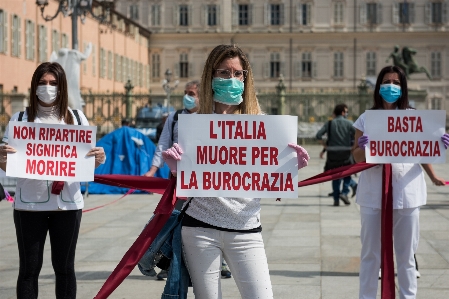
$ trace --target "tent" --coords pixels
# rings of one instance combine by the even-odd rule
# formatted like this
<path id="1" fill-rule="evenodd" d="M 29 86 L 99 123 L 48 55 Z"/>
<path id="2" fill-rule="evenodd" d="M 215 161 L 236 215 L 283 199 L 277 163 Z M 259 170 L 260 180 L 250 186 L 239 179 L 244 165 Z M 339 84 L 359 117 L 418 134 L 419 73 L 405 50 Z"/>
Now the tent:
<path id="1" fill-rule="evenodd" d="M 101 165 L 95 170 L 95 174 L 114 174 L 135 175 L 139 176 L 144 174 L 150 169 L 152 160 L 156 147 L 152 141 L 138 130 L 128 127 L 123 127 L 106 135 L 97 142 L 97 146 L 103 147 L 106 155 L 106 160 L 105 164 Z M 125 194 L 129 189 L 118 187 L 105 185 L 92 182 L 88 182 L 88 193 L 95 194 Z M 169 168 L 165 163 L 164 166 L 157 171 L 155 177 L 169 178 Z M 82 184 L 82 191 L 85 191 L 85 185 Z"/>

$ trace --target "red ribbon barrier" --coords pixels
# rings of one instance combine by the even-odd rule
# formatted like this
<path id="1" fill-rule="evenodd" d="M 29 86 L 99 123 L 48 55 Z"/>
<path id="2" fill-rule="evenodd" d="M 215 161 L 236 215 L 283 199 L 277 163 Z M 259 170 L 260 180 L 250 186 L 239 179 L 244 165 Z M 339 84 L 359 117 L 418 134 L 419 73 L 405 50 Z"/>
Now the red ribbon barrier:
<path id="1" fill-rule="evenodd" d="M 169 183 L 169 179 L 140 176 L 126 175 L 94 175 L 94 182 L 109 185 L 121 187 L 125 188 L 136 189 L 159 194 L 164 194 Z"/>
<path id="2" fill-rule="evenodd" d="M 112 204 L 122 199 L 128 195 L 134 192 L 136 190 L 134 189 L 130 189 L 128 192 L 119 198 L 113 201 L 106 204 L 102 205 L 92 208 L 87 209 L 83 209 L 82 213 L 85 213 L 99 209 Z"/>

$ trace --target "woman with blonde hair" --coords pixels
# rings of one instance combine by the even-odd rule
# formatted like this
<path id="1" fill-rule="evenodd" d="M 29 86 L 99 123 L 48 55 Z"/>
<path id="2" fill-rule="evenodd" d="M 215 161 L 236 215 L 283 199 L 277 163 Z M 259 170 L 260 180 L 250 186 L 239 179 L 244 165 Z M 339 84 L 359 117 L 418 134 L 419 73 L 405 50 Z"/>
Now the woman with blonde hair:
<path id="1" fill-rule="evenodd" d="M 182 223 L 182 240 L 184 257 L 193 285 L 193 290 L 197 299 L 221 299 L 220 273 L 221 257 L 224 256 L 234 277 L 242 298 L 255 299 L 273 298 L 273 295 L 265 250 L 261 233 L 262 229 L 260 222 L 260 198 L 195 197 L 191 199 Z M 199 110 L 199 114 L 244 114 L 257 115 L 262 114 L 255 92 L 253 82 L 253 75 L 249 61 L 240 48 L 234 45 L 219 45 L 212 50 L 207 59 L 202 75 Z M 176 173 L 176 161 L 181 160 L 182 150 L 176 142 L 172 147 L 163 152 L 163 157 L 173 173 Z M 295 144 L 288 144 L 298 152 L 298 169 L 306 166 L 309 156 L 303 148 Z"/>

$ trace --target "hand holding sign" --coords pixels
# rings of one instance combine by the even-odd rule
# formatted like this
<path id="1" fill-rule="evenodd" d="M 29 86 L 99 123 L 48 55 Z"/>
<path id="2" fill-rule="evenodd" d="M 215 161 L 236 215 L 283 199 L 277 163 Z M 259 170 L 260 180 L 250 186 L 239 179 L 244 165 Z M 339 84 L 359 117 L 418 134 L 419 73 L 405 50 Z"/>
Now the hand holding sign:
<path id="1" fill-rule="evenodd" d="M 297 154 L 298 164 L 298 170 L 308 165 L 308 161 L 310 158 L 310 157 L 307 152 L 304 148 L 294 143 L 289 143 L 288 146 L 296 150 Z"/>
<path id="2" fill-rule="evenodd" d="M 7 162 L 7 154 L 9 153 L 13 153 L 17 152 L 14 148 L 8 145 L 4 145 L 0 147 L 0 163 L 3 163 Z"/>
<path id="3" fill-rule="evenodd" d="M 176 143 L 174 143 L 173 146 L 162 153 L 162 156 L 165 162 L 166 162 L 172 173 L 172 174 L 176 176 L 177 170 L 177 161 L 181 161 L 181 156 L 183 152 L 180 146 Z"/>
<path id="4" fill-rule="evenodd" d="M 445 147 L 445 149 L 447 149 L 449 145 L 449 134 L 445 133 L 441 138 L 442 141 Z"/>
<path id="5" fill-rule="evenodd" d="M 362 148 L 360 149 L 364 150 L 369 141 L 369 139 L 367 135 L 362 135 L 358 140 L 358 144 L 359 148 Z"/>
<path id="6" fill-rule="evenodd" d="M 95 158 L 96 166 L 98 166 L 100 164 L 104 164 L 106 160 L 106 158 L 103 147 L 94 147 L 85 155 L 88 156 L 95 156 Z"/>

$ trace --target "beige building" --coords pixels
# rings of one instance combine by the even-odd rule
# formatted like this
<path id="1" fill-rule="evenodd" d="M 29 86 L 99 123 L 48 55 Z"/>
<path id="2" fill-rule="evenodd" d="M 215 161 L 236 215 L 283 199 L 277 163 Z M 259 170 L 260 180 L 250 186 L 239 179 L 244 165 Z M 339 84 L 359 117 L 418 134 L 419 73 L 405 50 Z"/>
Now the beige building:
<path id="1" fill-rule="evenodd" d="M 83 93 L 124 93 L 124 84 L 129 78 L 134 86 L 134 93 L 148 93 L 149 87 L 149 57 L 148 48 L 150 32 L 145 28 L 118 13 L 113 12 L 108 18 L 109 24 L 101 24 L 89 14 L 85 18 L 84 25 L 78 17 L 78 41 L 82 52 L 90 42 L 93 46 L 91 56 L 81 64 L 80 86 Z M 54 20 L 47 22 L 43 19 L 35 0 L 0 0 L 0 93 L 14 93 L 27 94 L 33 72 L 40 63 L 48 61 L 52 52 L 57 51 L 61 48 L 72 48 L 72 31 L 71 18 L 60 13 Z M 44 16 L 53 16 L 58 10 L 58 1 L 50 0 L 44 11 Z M 100 2 L 93 1 L 93 11 L 99 16 L 102 12 Z"/>
<path id="2" fill-rule="evenodd" d="M 154 95 L 164 95 L 161 82 L 166 69 L 171 69 L 181 84 L 200 77 L 208 53 L 216 44 L 234 43 L 242 47 L 250 59 L 255 76 L 255 85 L 259 93 L 274 92 L 280 73 L 284 76 L 287 89 L 296 93 L 354 91 L 362 77 L 374 79 L 382 67 L 393 63 L 388 59 L 396 44 L 401 48 L 406 46 L 416 50 L 415 60 L 418 66 L 426 67 L 431 76 L 430 81 L 424 73 L 411 74 L 409 81 L 410 89 L 422 91 L 415 94 L 428 94 L 424 97 L 412 98 L 416 107 L 422 109 L 446 109 L 449 105 L 449 0 L 411 0 L 401 1 L 379 0 L 167 0 L 116 0 L 116 10 L 144 26 L 152 32 L 150 39 L 151 91 Z"/>

